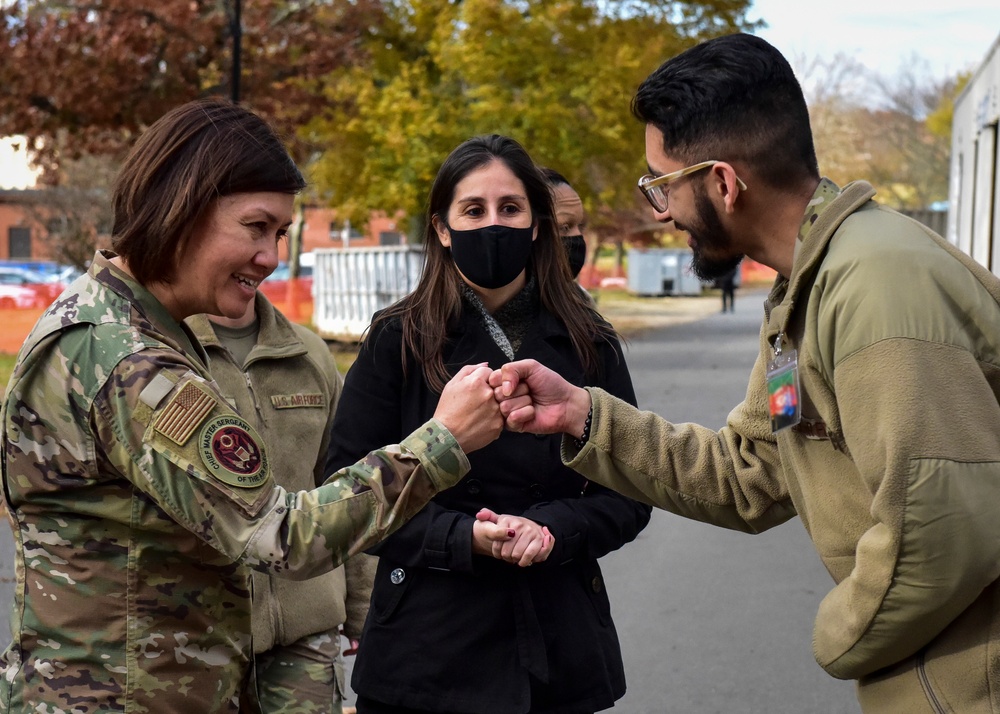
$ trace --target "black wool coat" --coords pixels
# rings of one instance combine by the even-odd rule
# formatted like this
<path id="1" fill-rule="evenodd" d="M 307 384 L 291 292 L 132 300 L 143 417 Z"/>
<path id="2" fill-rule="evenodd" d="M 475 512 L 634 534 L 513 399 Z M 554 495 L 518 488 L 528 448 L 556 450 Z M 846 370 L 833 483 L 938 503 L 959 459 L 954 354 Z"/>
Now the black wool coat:
<path id="1" fill-rule="evenodd" d="M 612 706 L 625 692 L 623 665 L 606 586 L 597 559 L 634 539 L 650 520 L 651 508 L 590 482 L 560 462 L 560 435 L 541 436 L 504 432 L 497 441 L 469 455 L 472 469 L 458 485 L 437 495 L 419 514 L 371 551 L 380 557 L 370 609 L 354 669 L 352 687 L 360 695 L 389 704 L 430 711 L 494 714 L 595 712 Z M 401 365 L 401 325 L 395 320 L 372 330 L 347 376 L 332 431 L 327 472 L 354 462 L 375 448 L 398 442 L 432 416 L 440 396 L 426 384 L 420 366 L 410 358 L 405 378 Z M 535 358 L 576 385 L 596 385 L 633 404 L 636 397 L 619 344 L 598 341 L 601 376 L 587 380 L 564 325 L 542 308 L 514 358 Z M 547 561 L 524 568 L 472 553 L 472 528 L 476 512 L 484 506 L 502 514 L 520 515 L 547 526 L 555 537 L 555 546 Z M 494 369 L 509 361 L 468 307 L 450 331 L 443 355 L 452 375 L 464 365 L 486 361 Z"/>

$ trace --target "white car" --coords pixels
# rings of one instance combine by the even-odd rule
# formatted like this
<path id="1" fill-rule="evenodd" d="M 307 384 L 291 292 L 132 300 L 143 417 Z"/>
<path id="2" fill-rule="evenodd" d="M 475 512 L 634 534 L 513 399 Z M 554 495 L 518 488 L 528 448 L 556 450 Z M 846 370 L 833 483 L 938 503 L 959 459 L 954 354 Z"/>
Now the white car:
<path id="1" fill-rule="evenodd" d="M 36 290 L 24 286 L 7 284 L 0 283 L 0 309 L 31 308 L 36 307 L 38 303 L 38 294 Z"/>

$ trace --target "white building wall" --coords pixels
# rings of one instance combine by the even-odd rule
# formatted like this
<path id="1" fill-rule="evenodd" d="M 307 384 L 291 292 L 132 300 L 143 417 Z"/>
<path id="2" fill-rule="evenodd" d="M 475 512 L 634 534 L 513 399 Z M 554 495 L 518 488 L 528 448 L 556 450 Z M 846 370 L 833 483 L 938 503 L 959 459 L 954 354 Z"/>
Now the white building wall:
<path id="1" fill-rule="evenodd" d="M 948 240 L 996 273 L 1000 274 L 1000 171 L 1000 138 L 997 133 L 1000 120 L 1000 37 L 997 38 L 985 59 L 955 103 L 950 170 Z"/>

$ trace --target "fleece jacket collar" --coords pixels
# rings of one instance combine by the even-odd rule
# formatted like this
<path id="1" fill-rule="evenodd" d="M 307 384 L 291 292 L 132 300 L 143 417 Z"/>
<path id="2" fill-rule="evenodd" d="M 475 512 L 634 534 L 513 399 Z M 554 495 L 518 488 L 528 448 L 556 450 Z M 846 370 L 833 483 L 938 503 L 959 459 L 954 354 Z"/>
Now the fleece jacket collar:
<path id="1" fill-rule="evenodd" d="M 786 332 L 789 320 L 794 311 L 804 287 L 810 283 L 825 255 L 827 246 L 835 233 L 845 219 L 874 197 L 875 191 L 871 185 L 863 181 L 847 184 L 836 198 L 828 202 L 812 221 L 812 225 L 805 233 L 795 257 L 791 275 L 787 280 L 779 275 L 767 300 L 767 340 L 773 346 L 778 335 Z M 817 212 L 811 202 L 807 213 Z"/>
<path id="2" fill-rule="evenodd" d="M 255 308 L 259 323 L 258 341 L 248 356 L 245 367 L 260 359 L 277 359 L 303 355 L 307 353 L 307 347 L 299 338 L 289 321 L 258 291 L 255 297 Z M 206 348 L 223 349 L 223 347 L 206 315 L 198 315 L 188 319 L 187 324 L 198 339 Z"/>

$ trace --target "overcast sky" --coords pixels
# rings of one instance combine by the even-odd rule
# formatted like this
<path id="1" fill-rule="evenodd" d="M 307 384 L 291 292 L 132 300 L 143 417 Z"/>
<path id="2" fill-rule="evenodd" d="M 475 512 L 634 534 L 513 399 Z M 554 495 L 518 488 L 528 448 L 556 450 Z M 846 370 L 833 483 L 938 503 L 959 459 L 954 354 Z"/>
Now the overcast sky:
<path id="1" fill-rule="evenodd" d="M 794 57 L 832 59 L 839 51 L 852 56 L 870 69 L 884 76 L 894 76 L 915 54 L 927 61 L 929 71 L 937 78 L 948 77 L 979 66 L 1000 34 L 1000 0 L 839 0 L 835 3 L 822 3 L 809 0 L 755 0 L 748 16 L 749 20 L 764 19 L 770 26 L 756 33 L 777 47 L 795 65 Z"/>

